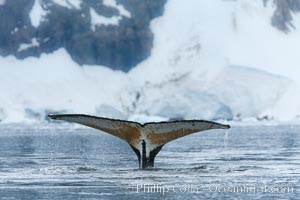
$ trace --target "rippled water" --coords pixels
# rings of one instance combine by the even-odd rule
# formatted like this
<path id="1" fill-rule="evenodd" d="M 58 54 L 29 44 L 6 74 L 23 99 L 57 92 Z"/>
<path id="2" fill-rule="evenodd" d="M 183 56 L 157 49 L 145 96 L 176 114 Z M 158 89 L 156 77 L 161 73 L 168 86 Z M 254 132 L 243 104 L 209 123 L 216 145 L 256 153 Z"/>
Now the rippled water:
<path id="1" fill-rule="evenodd" d="M 96 130 L 85 128 L 75 128 L 71 125 L 57 124 L 47 124 L 43 126 L 5 125 L 0 125 L 0 199 L 7 199 L 131 199 L 151 199 L 155 198 L 178 199 L 205 199 L 209 198 L 230 199 L 300 199 L 300 126 L 292 126 L 232 127 L 227 136 L 223 130 L 208 131 L 188 136 L 174 141 L 166 145 L 156 158 L 155 169 L 149 170 L 139 170 L 136 156 L 127 143 L 117 138 Z"/>

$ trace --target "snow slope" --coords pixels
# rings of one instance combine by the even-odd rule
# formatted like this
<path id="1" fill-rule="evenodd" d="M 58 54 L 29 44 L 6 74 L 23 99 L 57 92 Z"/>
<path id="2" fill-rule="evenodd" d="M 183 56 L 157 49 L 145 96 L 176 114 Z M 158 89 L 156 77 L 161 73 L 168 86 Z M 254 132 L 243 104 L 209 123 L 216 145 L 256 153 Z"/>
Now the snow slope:
<path id="1" fill-rule="evenodd" d="M 63 48 L 52 54 L 43 55 L 39 58 L 28 58 L 22 61 L 18 60 L 13 57 L 0 58 L 0 121 L 9 122 L 43 120 L 47 112 L 55 112 L 84 113 L 126 119 L 141 119 L 146 122 L 145 116 L 158 116 L 151 119 L 181 118 L 222 119 L 235 119 L 266 116 L 279 120 L 286 120 L 293 119 L 300 115 L 300 97 L 299 93 L 300 73 L 298 66 L 300 62 L 296 55 L 300 48 L 300 34 L 298 30 L 285 34 L 272 27 L 270 23 L 270 18 L 275 8 L 270 0 L 265 8 L 261 0 L 243 0 L 235 1 L 213 0 L 189 0 L 189 2 L 178 0 L 169 0 L 166 5 L 165 12 L 163 16 L 152 21 L 151 28 L 155 37 L 151 57 L 138 65 L 127 74 L 118 71 L 114 71 L 102 66 L 85 66 L 81 67 L 74 63 Z M 300 20 L 300 16 L 294 16 L 295 24 Z"/>
<path id="2" fill-rule="evenodd" d="M 40 59 L 34 58 L 29 58 L 22 61 L 16 59 L 12 57 L 0 58 L 1 67 L 0 68 L 0 91 L 2 91 L 0 97 L 0 106 L 5 119 L 10 122 L 19 121 L 29 118 L 43 119 L 46 110 L 51 111 L 64 111 L 86 113 L 94 113 L 107 103 L 117 109 L 121 109 L 121 105 L 117 98 L 117 94 L 121 92 L 121 87 L 117 87 L 117 83 L 121 83 L 125 86 L 128 80 L 123 72 L 116 72 L 104 67 L 87 67 L 83 68 L 74 63 L 64 49 L 60 49 L 51 55 L 43 55 Z"/>
<path id="3" fill-rule="evenodd" d="M 43 19 L 47 14 L 47 13 L 43 8 L 40 3 L 39 0 L 35 0 L 34 3 L 34 4 L 31 10 L 29 15 L 30 17 L 31 23 L 34 27 L 38 27 L 42 21 Z"/>
<path id="4" fill-rule="evenodd" d="M 296 53 L 300 51 L 300 33 L 297 29 L 287 35 L 271 26 L 270 20 L 275 8 L 273 1 L 268 1 L 265 8 L 261 0 L 247 0 L 231 1 L 213 0 L 209 1 L 201 0 L 190 0 L 188 5 L 185 1 L 172 0 L 167 2 L 165 14 L 160 18 L 153 21 L 152 26 L 155 36 L 154 46 L 151 57 L 130 72 L 133 77 L 139 77 L 141 83 L 149 82 L 154 83 L 170 79 L 175 74 L 179 77 L 184 74 L 190 74 L 189 79 L 196 79 L 186 88 L 198 86 L 194 91 L 202 91 L 208 84 L 210 91 L 232 109 L 233 115 L 250 116 L 254 117 L 267 115 L 280 119 L 289 119 L 298 116 L 300 112 L 300 97 L 299 93 L 300 75 L 300 61 Z M 214 91 L 216 81 L 224 85 L 219 91 Z M 300 16 L 294 15 L 294 22 L 295 26 L 299 25 Z M 219 77 L 231 79 L 231 82 L 223 82 Z M 191 101 L 188 105 L 194 106 L 196 102 Z M 179 92 L 180 97 L 187 97 Z M 225 93 L 231 90 L 231 93 Z"/>

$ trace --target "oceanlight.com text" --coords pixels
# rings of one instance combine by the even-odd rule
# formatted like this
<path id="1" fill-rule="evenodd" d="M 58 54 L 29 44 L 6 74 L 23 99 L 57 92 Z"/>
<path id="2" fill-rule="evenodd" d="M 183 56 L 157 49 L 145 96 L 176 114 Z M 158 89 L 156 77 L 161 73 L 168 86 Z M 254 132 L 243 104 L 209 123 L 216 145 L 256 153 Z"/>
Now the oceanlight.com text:
<path id="1" fill-rule="evenodd" d="M 138 184 L 127 188 L 132 192 L 139 193 L 158 193 L 164 195 L 168 193 L 199 193 L 203 192 L 216 193 L 246 193 L 250 194 L 265 193 L 294 193 L 295 191 L 294 186 L 276 185 L 249 185 L 245 184 L 239 185 L 212 184 L 207 185 L 203 186 L 187 184 L 166 185 L 158 184 Z"/>

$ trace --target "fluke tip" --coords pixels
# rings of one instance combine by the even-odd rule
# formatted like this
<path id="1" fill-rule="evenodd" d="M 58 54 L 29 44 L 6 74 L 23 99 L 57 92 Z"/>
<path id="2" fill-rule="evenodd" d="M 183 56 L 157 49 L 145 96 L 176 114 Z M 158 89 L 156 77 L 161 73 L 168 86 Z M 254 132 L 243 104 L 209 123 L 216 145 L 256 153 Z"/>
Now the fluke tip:
<path id="1" fill-rule="evenodd" d="M 48 114 L 48 118 L 52 119 L 56 119 L 56 115 L 52 114 Z"/>

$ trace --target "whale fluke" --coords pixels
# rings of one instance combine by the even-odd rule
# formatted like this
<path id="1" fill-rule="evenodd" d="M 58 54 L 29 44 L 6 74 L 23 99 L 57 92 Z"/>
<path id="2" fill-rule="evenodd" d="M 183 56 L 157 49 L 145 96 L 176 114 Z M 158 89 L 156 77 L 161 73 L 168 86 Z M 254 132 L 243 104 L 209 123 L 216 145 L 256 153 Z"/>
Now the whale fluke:
<path id="1" fill-rule="evenodd" d="M 70 114 L 54 115 L 51 114 L 47 116 L 52 119 L 78 123 L 87 126 L 103 131 L 126 141 L 134 151 L 138 157 L 140 170 L 145 168 L 154 167 L 154 159 L 164 145 L 169 142 L 178 138 L 194 133 L 212 129 L 229 129 L 230 126 L 214 122 L 202 120 L 185 120 L 166 122 L 153 122 L 142 124 L 136 122 L 114 119 L 105 118 L 80 114 Z"/>

